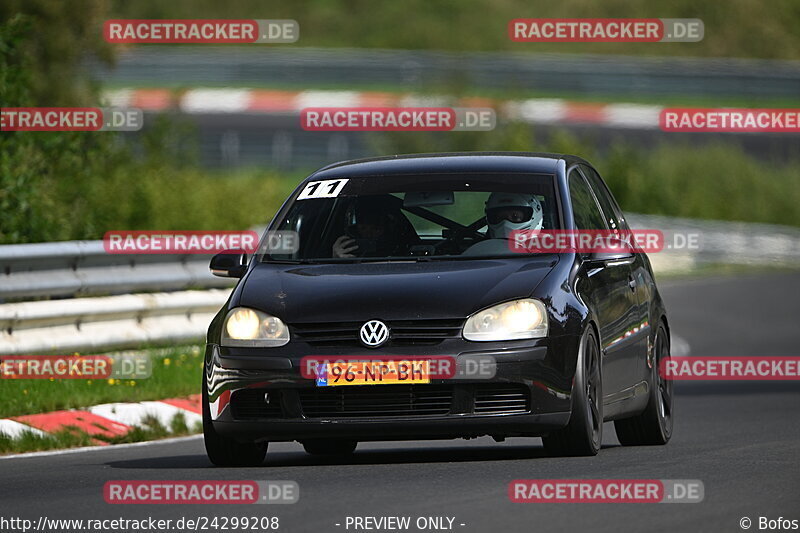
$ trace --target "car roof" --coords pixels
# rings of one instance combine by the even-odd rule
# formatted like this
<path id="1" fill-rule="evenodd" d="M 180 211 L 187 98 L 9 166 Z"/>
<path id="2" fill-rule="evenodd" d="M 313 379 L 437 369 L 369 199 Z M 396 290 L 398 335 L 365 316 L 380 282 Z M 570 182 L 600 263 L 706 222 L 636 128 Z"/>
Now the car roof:
<path id="1" fill-rule="evenodd" d="M 438 173 L 488 173 L 501 172 L 554 174 L 559 161 L 564 160 L 568 166 L 575 163 L 581 163 L 591 166 L 588 162 L 576 156 L 564 154 L 527 152 L 455 152 L 453 153 L 428 153 L 390 156 L 347 161 L 336 163 L 326 166 L 309 176 L 308 180 L 391 175 Z"/>

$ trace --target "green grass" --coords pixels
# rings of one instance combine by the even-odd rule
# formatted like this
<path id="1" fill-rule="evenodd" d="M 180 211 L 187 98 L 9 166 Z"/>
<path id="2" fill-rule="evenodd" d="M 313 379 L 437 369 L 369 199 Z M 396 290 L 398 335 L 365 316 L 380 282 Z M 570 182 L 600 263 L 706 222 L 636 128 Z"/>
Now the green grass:
<path id="1" fill-rule="evenodd" d="M 3 380 L 1 390 L 4 399 L 0 404 L 0 418 L 85 407 L 106 403 L 121 402 L 135 402 L 188 396 L 199 393 L 203 366 L 203 354 L 200 345 L 157 349 L 152 348 L 145 351 L 152 359 L 152 375 L 149 379 L 126 380 Z M 67 426 L 57 433 L 42 435 L 26 432 L 16 439 L 0 433 L 0 453 L 18 453 L 97 445 L 97 441 L 115 444 L 138 442 L 193 434 L 203 431 L 200 426 L 189 427 L 183 415 L 178 413 L 166 428 L 156 417 L 146 417 L 141 425 L 134 428 L 125 435 L 113 437 L 96 436 L 92 437 L 74 427 Z"/>
<path id="2" fill-rule="evenodd" d="M 134 402 L 186 396 L 199 393 L 202 376 L 203 352 L 199 346 L 147 350 L 152 357 L 152 375 L 149 379 L 131 380 L 3 380 L 1 386 L 0 418 L 77 408 L 113 402 Z"/>
<path id="3" fill-rule="evenodd" d="M 147 417 L 141 426 L 136 427 L 125 435 L 112 438 L 106 438 L 100 439 L 111 444 L 117 444 L 139 442 L 194 434 L 202 432 L 202 423 L 196 423 L 191 429 L 188 425 L 183 414 L 179 413 L 170 421 L 169 428 L 162 425 L 158 419 L 154 417 Z"/>
<path id="4" fill-rule="evenodd" d="M 40 451 L 63 448 L 67 448 L 91 446 L 96 444 L 88 434 L 72 429 L 66 428 L 56 433 L 44 435 L 44 436 L 30 432 L 23 432 L 20 437 L 13 439 L 7 435 L 0 433 L 0 454 L 13 453 L 20 453 Z"/>

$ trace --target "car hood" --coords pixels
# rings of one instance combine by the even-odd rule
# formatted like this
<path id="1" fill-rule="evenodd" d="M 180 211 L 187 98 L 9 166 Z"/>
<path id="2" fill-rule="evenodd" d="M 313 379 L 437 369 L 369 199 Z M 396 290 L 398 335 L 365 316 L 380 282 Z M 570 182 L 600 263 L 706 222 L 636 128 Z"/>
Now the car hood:
<path id="1" fill-rule="evenodd" d="M 294 265 L 261 263 L 250 271 L 239 294 L 239 301 L 232 304 L 260 309 L 279 317 L 289 323 L 355 321 L 371 319 L 396 320 L 424 318 L 463 318 L 487 306 L 510 299 L 528 297 L 559 260 L 556 255 L 529 258 L 383 263 L 353 263 Z"/>

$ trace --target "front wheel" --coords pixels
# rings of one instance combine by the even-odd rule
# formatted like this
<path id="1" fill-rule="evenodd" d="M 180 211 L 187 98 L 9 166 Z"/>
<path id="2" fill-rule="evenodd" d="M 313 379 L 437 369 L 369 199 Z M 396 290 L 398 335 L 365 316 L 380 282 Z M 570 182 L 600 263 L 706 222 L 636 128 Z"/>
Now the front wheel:
<path id="1" fill-rule="evenodd" d="M 247 467 L 260 466 L 264 461 L 268 447 L 268 443 L 241 443 L 231 438 L 217 433 L 213 426 L 211 419 L 207 393 L 203 391 L 203 428 L 205 448 L 209 459 L 214 465 L 222 467 Z"/>
<path id="2" fill-rule="evenodd" d="M 603 414 L 602 391 L 602 364 L 599 347 L 594 331 L 590 326 L 581 338 L 572 393 L 572 410 L 569 423 L 566 427 L 542 438 L 545 449 L 552 455 L 583 456 L 593 456 L 597 454 L 602 444 Z"/>
<path id="3" fill-rule="evenodd" d="M 673 381 L 662 377 L 659 370 L 664 361 L 670 358 L 670 349 L 669 338 L 663 325 L 658 326 L 653 348 L 654 352 L 653 357 L 648 357 L 648 363 L 650 367 L 649 390 L 649 399 L 645 410 L 637 416 L 615 421 L 615 428 L 619 442 L 624 446 L 662 445 L 667 443 L 671 438 L 673 426 Z"/>

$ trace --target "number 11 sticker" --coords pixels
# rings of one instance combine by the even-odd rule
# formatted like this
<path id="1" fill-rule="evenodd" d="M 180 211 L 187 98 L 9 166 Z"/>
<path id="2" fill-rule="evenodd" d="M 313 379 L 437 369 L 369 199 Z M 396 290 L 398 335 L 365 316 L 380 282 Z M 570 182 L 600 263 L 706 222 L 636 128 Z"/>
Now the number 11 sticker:
<path id="1" fill-rule="evenodd" d="M 308 183 L 301 193 L 297 198 L 297 200 L 320 198 L 330 198 L 337 197 L 341 192 L 348 180 L 349 179 L 338 179 L 336 180 L 329 180 L 315 181 Z"/>

